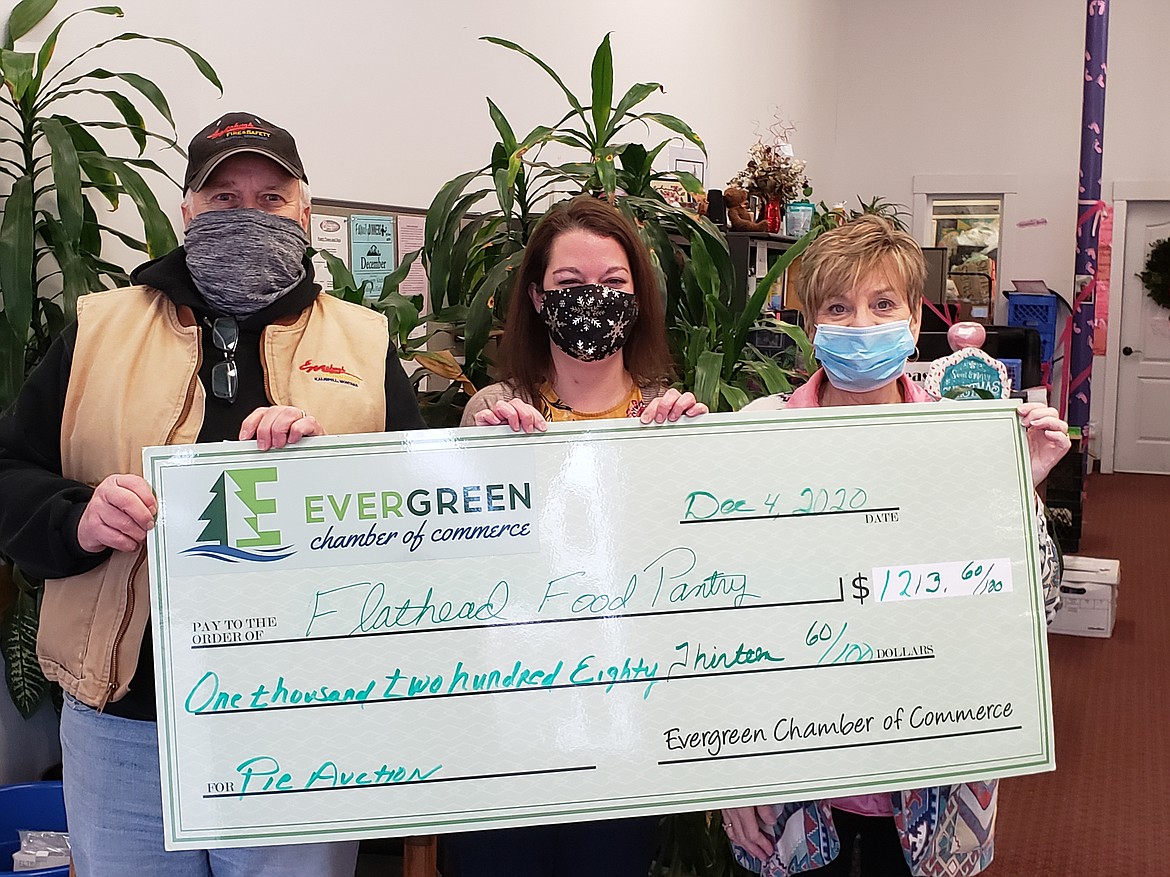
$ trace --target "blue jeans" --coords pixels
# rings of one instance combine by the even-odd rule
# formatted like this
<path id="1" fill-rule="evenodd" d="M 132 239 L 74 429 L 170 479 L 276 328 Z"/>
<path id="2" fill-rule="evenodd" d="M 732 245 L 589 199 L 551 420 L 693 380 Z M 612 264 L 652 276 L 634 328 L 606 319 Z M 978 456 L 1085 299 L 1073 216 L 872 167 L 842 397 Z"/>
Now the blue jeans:
<path id="1" fill-rule="evenodd" d="M 163 845 L 162 800 L 156 723 L 102 714 L 68 696 L 60 719 L 64 790 L 72 852 L 78 874 L 88 877 L 126 877 L 135 873 L 163 877 L 354 877 L 358 844 L 350 842 L 167 852 Z"/>

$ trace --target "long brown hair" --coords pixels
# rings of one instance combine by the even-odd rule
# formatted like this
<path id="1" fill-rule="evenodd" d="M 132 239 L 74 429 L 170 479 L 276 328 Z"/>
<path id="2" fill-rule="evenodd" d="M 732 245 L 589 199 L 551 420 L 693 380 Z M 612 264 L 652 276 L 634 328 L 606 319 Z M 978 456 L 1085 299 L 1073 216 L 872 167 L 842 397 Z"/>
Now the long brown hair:
<path id="1" fill-rule="evenodd" d="M 542 290 L 551 249 L 555 240 L 564 233 L 579 230 L 617 241 L 623 249 L 629 262 L 634 292 L 637 298 L 638 314 L 622 351 L 624 366 L 640 386 L 669 383 L 674 373 L 666 332 L 663 298 L 645 245 L 631 222 L 614 207 L 589 195 L 580 195 L 557 205 L 540 220 L 529 241 L 513 288 L 499 350 L 501 377 L 510 384 L 529 402 L 535 401 L 543 382 L 551 377 L 552 365 L 548 332 L 528 293 L 531 284 Z"/>

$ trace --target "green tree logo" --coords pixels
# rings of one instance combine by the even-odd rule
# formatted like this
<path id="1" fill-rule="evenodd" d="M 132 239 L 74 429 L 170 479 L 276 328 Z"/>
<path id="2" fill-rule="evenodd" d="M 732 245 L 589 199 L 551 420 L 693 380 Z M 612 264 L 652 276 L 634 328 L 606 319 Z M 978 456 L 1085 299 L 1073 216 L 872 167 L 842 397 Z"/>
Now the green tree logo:
<path id="1" fill-rule="evenodd" d="M 236 487 L 235 495 L 251 514 L 243 516 L 243 520 L 255 535 L 237 539 L 234 544 L 240 548 L 261 548 L 279 546 L 282 536 L 278 529 L 264 530 L 260 528 L 260 515 L 275 514 L 278 507 L 274 498 L 261 498 L 257 496 L 258 485 L 277 482 L 278 476 L 275 466 L 243 469 L 225 470 L 210 490 L 213 497 L 198 519 L 206 524 L 196 541 L 203 543 L 212 542 L 225 546 L 229 545 L 228 504 L 227 494 L 229 481 Z"/>

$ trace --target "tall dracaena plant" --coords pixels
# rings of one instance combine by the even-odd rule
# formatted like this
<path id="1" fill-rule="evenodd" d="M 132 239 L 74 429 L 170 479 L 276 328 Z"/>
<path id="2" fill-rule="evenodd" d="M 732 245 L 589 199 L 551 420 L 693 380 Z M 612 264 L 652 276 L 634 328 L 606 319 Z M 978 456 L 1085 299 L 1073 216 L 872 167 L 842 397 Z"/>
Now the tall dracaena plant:
<path id="1" fill-rule="evenodd" d="M 91 290 L 126 282 L 125 270 L 101 257 L 103 233 L 119 238 L 126 246 L 156 257 L 177 245 L 174 230 L 140 171 L 168 176 L 155 162 L 142 157 L 150 138 L 178 149 L 170 107 L 162 91 L 149 79 L 134 72 L 115 72 L 100 66 L 81 73 L 81 64 L 95 51 L 120 42 L 146 40 L 171 45 L 187 55 L 202 76 L 223 92 L 214 70 L 201 56 L 174 40 L 127 32 L 94 44 L 64 63 L 57 63 L 56 52 L 60 32 L 73 18 L 88 14 L 122 17 L 122 10 L 113 6 L 94 7 L 65 16 L 36 50 L 20 50 L 16 43 L 50 13 L 58 0 L 22 0 L 13 8 L 0 51 L 0 66 L 5 88 L 0 94 L 0 195 L 4 200 L 0 232 L 0 291 L 4 307 L 0 315 L 0 410 L 13 400 L 27 373 L 74 314 L 77 296 Z M 104 224 L 93 201 L 117 208 L 125 195 L 134 204 L 144 228 L 141 240 Z M 76 99 L 96 96 L 109 101 L 117 120 L 80 120 L 65 113 Z M 114 131 L 127 132 L 137 147 L 136 157 L 115 157 L 95 135 Z M 152 133 L 130 94 L 147 102 L 166 123 L 169 134 Z"/>
<path id="2" fill-rule="evenodd" d="M 142 156 L 151 138 L 179 150 L 170 108 L 161 90 L 148 78 L 133 72 L 115 72 L 100 66 L 81 73 L 82 63 L 94 52 L 121 42 L 146 40 L 169 45 L 185 53 L 203 77 L 223 92 L 214 70 L 201 56 L 174 40 L 127 32 L 99 42 L 61 64 L 55 56 L 62 29 L 78 15 L 123 16 L 119 7 L 105 6 L 77 11 L 60 21 L 36 50 L 19 49 L 17 43 L 48 16 L 58 0 L 21 0 L 13 8 L 0 44 L 0 72 L 4 85 L 0 100 L 0 410 L 9 407 L 27 376 L 75 313 L 77 298 L 88 291 L 126 283 L 126 271 L 102 257 L 103 235 L 112 235 L 133 249 L 156 257 L 176 247 L 176 234 L 140 171 L 168 177 L 156 163 Z M 8 688 L 18 709 L 27 716 L 37 708 L 48 688 L 35 659 L 39 588 L 13 568 L 16 597 L 0 624 L 0 644 L 5 656 Z M 98 209 L 117 209 L 125 197 L 133 203 L 143 226 L 143 240 L 103 224 Z M 109 102 L 117 119 L 81 120 L 65 113 L 72 104 L 96 97 Z M 98 138 L 116 133 L 137 145 L 137 156 L 117 157 Z M 135 101 L 145 100 L 166 123 L 168 134 L 151 132 Z"/>
<path id="3" fill-rule="evenodd" d="M 680 182 L 690 193 L 702 193 L 702 183 L 690 173 L 655 171 L 654 163 L 671 139 L 650 146 L 619 141 L 628 125 L 652 123 L 706 151 L 703 142 L 687 123 L 670 114 L 637 111 L 642 102 L 664 88 L 657 82 L 635 83 L 615 102 L 611 38 L 606 34 L 592 58 L 589 100 L 582 100 L 546 62 L 514 42 L 494 36 L 481 39 L 525 56 L 553 80 L 568 102 L 568 110 L 554 125 L 535 127 L 521 139 L 500 109 L 490 98 L 487 107 L 499 137 L 487 166 L 452 179 L 439 191 L 428 210 L 423 247 L 403 262 L 403 267 L 420 256 L 428 274 L 433 312 L 423 319 L 454 325 L 465 341 L 464 372 L 450 357 L 440 362 L 420 349 L 426 338 L 399 337 L 403 355 L 456 382 L 443 401 L 488 382 L 490 363 L 484 354 L 493 333 L 498 333 L 511 281 L 539 212 L 537 205 L 554 193 L 569 195 L 586 192 L 608 199 L 632 219 L 649 247 L 664 295 L 672 346 L 686 385 L 696 389 L 714 410 L 738 407 L 748 397 L 744 386 L 748 377 L 771 391 L 788 388 L 781 368 L 745 343 L 753 317 L 735 308 L 731 300 L 733 276 L 726 238 L 710 221 L 668 204 L 651 184 L 666 178 Z M 419 320 L 397 291 L 398 279 L 387 280 L 379 306 L 391 311 L 396 325 L 413 328 Z M 553 142 L 585 153 L 578 158 L 555 165 L 541 159 L 542 150 Z M 446 425 L 459 419 L 446 403 L 431 420 Z M 494 194 L 498 207 L 476 215 L 472 213 L 486 197 Z"/>

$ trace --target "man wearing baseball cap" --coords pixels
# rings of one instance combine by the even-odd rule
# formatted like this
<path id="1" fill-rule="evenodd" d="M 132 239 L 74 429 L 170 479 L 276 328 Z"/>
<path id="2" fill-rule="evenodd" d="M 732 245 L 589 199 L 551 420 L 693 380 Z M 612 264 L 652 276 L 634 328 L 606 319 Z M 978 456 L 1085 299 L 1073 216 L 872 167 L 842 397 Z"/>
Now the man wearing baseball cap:
<path id="1" fill-rule="evenodd" d="M 141 449 L 145 446 L 253 439 L 261 450 L 284 446 L 305 436 L 423 428 L 416 399 L 397 358 L 383 315 L 321 293 L 307 255 L 310 208 L 307 177 L 291 134 L 253 114 L 232 113 L 205 127 L 190 144 L 182 205 L 185 245 L 133 271 L 135 286 L 81 297 L 77 321 L 62 333 L 0 423 L 0 550 L 29 574 L 46 580 L 37 647 L 41 666 L 67 693 L 60 726 L 66 799 L 74 863 L 83 877 L 149 875 L 289 875 L 353 877 L 356 843 L 315 844 L 202 851 L 164 851 L 153 670 L 144 543 L 158 506 L 141 473 Z"/>

